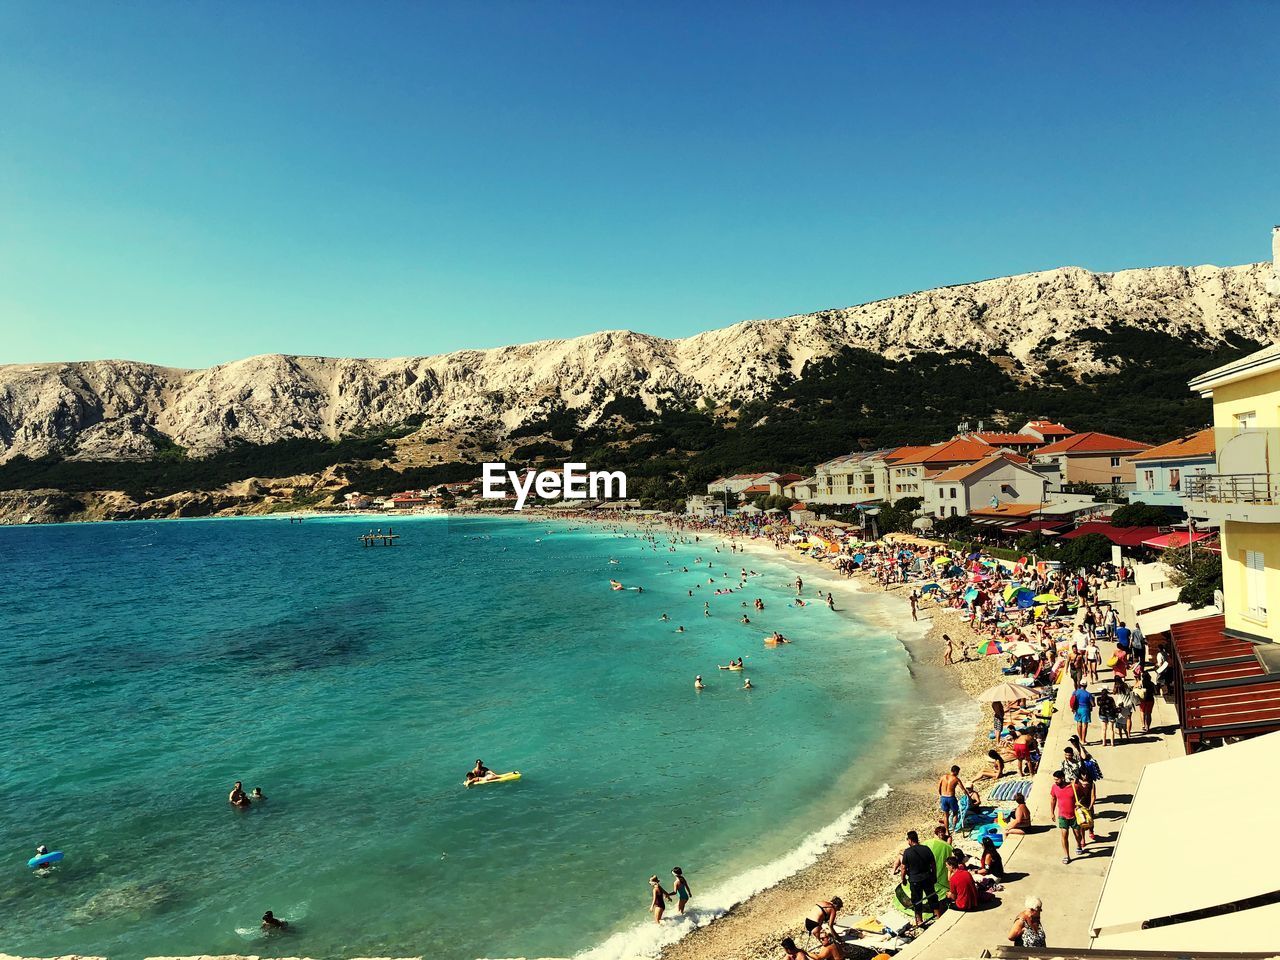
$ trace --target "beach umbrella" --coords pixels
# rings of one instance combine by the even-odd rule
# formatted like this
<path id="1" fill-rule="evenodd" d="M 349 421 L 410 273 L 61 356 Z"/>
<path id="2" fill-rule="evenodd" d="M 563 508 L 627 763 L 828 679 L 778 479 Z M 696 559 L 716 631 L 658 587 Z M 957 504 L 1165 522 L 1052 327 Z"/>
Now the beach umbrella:
<path id="1" fill-rule="evenodd" d="M 1061 601 L 1061 598 L 1051 593 L 1047 593 L 1038 595 L 1034 598 L 1037 603 L 1056 603 Z"/>
<path id="2" fill-rule="evenodd" d="M 1017 657 L 1036 655 L 1038 652 L 1031 644 L 1025 641 L 1018 641 L 1007 651 Z"/>
<path id="3" fill-rule="evenodd" d="M 936 566 L 947 566 L 951 562 L 948 558 L 942 557 L 938 557 L 932 562 Z"/>
<path id="4" fill-rule="evenodd" d="M 1006 602 L 1012 600 L 1016 593 L 1023 588 L 1016 584 L 1010 584 L 1005 589 L 1003 593 L 1003 597 Z"/>
<path id="5" fill-rule="evenodd" d="M 1005 702 L 1023 700 L 1035 700 L 1040 698 L 1041 692 L 1025 686 L 1007 681 L 996 685 L 974 696 L 975 700 L 983 702 Z"/>
<path id="6" fill-rule="evenodd" d="M 993 639 L 989 639 L 982 642 L 978 647 L 977 652 L 982 656 L 999 654 L 1003 652 L 1002 648 L 999 642 Z"/>
<path id="7" fill-rule="evenodd" d="M 975 588 L 970 587 L 965 593 L 963 598 L 967 601 L 972 601 L 979 595 L 979 591 Z"/>

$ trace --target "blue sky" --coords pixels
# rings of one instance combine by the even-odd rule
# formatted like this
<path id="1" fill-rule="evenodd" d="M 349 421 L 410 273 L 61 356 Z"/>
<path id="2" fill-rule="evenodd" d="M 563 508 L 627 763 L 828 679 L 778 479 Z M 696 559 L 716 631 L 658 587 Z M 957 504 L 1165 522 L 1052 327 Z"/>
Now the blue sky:
<path id="1" fill-rule="evenodd" d="M 0 363 L 118 357 L 196 367 L 266 352 L 372 356 L 423 354 L 623 328 L 676 337 L 742 320 L 847 305 L 917 289 L 1070 264 L 1103 270 L 1159 264 L 1244 263 L 1269 257 L 1269 227 L 1280 218 L 1280 70 L 1276 66 L 1280 3 L 877 4 L 451 3 L 7 2 L 0 5 Z"/>

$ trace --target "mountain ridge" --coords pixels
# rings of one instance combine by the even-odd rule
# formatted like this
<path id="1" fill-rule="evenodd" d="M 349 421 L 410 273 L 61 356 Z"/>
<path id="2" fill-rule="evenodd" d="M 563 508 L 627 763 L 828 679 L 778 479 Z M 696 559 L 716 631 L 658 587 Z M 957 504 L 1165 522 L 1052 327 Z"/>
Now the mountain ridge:
<path id="1" fill-rule="evenodd" d="M 857 305 L 769 319 L 751 319 L 676 340 L 629 330 L 602 330 L 588 335 L 427 356 L 359 358 L 266 354 L 204 368 L 181 368 L 120 359 L 0 365 L 0 463 L 20 456 L 99 460 L 145 460 L 174 445 L 201 457 L 241 442 L 261 444 L 294 438 L 330 438 L 409 425 L 430 432 L 479 429 L 500 436 L 566 409 L 586 427 L 595 424 L 611 400 L 638 399 L 648 411 L 695 407 L 721 409 L 762 400 L 818 363 L 856 347 L 899 361 L 919 354 L 970 351 L 1006 358 L 1011 371 L 1030 384 L 1064 371 L 1081 381 L 1124 360 L 1095 355 L 1089 336 L 1118 328 L 1131 328 L 1219 344 L 1234 337 L 1263 342 L 1280 337 L 1280 298 L 1266 290 L 1272 265 L 1155 267 L 1100 273 L 1068 267 L 922 290 Z"/>

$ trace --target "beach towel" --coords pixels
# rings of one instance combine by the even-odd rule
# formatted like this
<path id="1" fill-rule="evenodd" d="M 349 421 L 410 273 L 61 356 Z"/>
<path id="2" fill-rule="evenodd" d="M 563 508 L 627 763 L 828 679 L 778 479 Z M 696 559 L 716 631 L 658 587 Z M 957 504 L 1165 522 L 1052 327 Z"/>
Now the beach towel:
<path id="1" fill-rule="evenodd" d="M 1026 797 L 1030 796 L 1033 780 L 1006 780 L 995 785 L 987 795 L 987 802 L 1003 802 L 1012 801 L 1015 794 L 1021 793 Z"/>

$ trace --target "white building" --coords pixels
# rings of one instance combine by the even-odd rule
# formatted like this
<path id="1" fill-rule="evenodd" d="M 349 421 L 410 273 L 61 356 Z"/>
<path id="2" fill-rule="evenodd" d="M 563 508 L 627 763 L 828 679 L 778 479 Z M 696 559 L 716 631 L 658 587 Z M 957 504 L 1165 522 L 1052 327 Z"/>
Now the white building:
<path id="1" fill-rule="evenodd" d="M 924 512 L 935 517 L 966 516 L 974 509 L 993 507 L 1003 503 L 1038 503 L 1047 499 L 1048 480 L 1025 463 L 1024 458 L 1000 452 L 973 463 L 954 466 L 922 482 Z"/>

